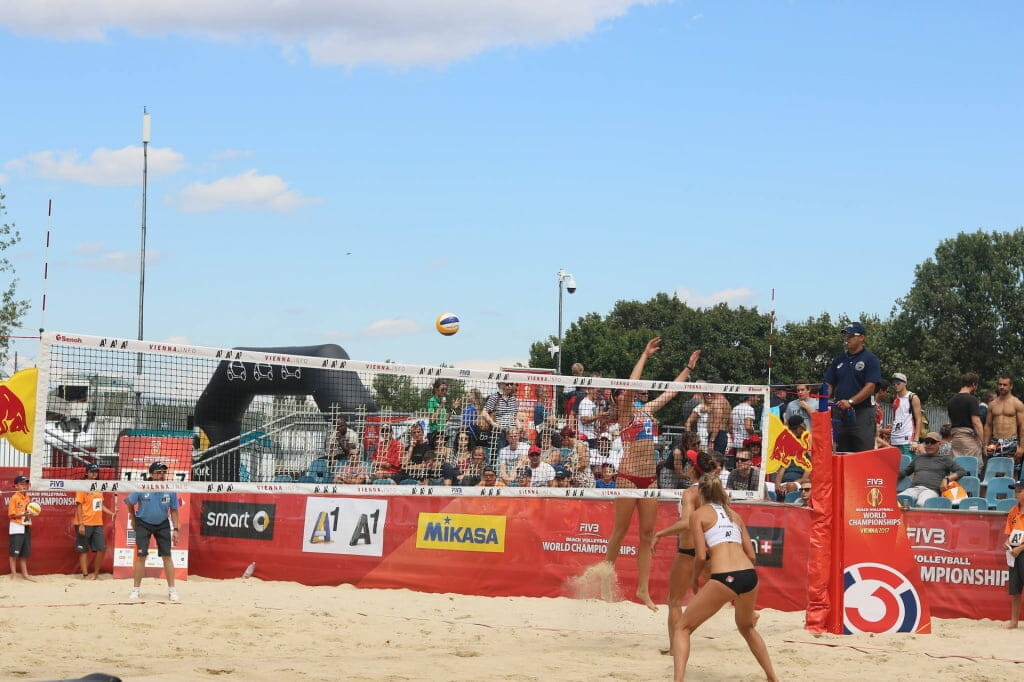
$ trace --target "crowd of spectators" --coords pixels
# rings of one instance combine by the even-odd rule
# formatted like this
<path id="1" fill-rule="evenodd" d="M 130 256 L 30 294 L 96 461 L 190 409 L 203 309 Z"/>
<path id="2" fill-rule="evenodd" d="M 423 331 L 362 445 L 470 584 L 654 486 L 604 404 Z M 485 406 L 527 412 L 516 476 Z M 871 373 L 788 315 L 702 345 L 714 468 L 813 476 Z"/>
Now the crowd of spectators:
<path id="1" fill-rule="evenodd" d="M 486 398 L 474 387 L 449 405 L 447 381 L 436 379 L 422 414 L 400 422 L 378 422 L 375 437 L 364 440 L 340 417 L 326 443 L 321 469 L 330 481 L 351 484 L 379 481 L 464 486 L 615 487 L 624 449 L 611 390 L 585 385 L 567 386 L 556 406 L 547 387 L 535 386 L 525 413 L 520 410 L 516 383 L 504 381 Z M 954 460 L 963 455 L 977 458 L 979 476 L 992 456 L 1013 457 L 1018 473 L 1024 448 L 1024 403 L 1014 396 L 1011 377 L 998 377 L 998 391 L 975 397 L 980 381 L 976 373 L 963 374 L 961 390 L 948 401 L 949 423 L 930 431 L 920 397 L 908 388 L 908 375 L 897 371 L 882 379 L 876 358 L 865 348 L 863 325 L 854 322 L 842 330 L 847 350 L 834 359 L 825 377 L 831 400 L 837 452 L 852 444 L 863 449 L 893 445 L 905 454 L 901 477 L 911 478 L 905 493 L 920 504 L 968 474 Z M 732 402 L 722 393 L 696 394 L 684 412 L 682 436 L 670 442 L 660 438 L 654 454 L 661 487 L 688 487 L 687 465 L 701 452 L 710 453 L 722 466 L 723 483 L 731 490 L 750 491 L 764 487 L 772 498 L 807 505 L 813 472 L 810 443 L 811 415 L 818 410 L 821 384 L 810 381 L 772 387 L 770 409 L 786 426 L 798 451 L 765 477 L 764 471 L 760 396 L 736 396 Z M 577 363 L 572 368 L 573 376 L 584 377 L 583 367 Z"/>

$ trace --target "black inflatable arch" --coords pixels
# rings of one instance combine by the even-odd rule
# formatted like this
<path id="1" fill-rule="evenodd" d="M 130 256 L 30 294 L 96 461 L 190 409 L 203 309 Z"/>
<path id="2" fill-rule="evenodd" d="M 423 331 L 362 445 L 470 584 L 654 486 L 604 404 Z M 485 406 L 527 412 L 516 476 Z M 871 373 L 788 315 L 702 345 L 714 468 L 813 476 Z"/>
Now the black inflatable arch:
<path id="1" fill-rule="evenodd" d="M 201 428 L 209 438 L 210 447 L 193 466 L 193 476 L 196 480 L 237 481 L 239 476 L 240 455 L 236 448 L 244 415 L 256 395 L 311 395 L 325 419 L 338 412 L 351 412 L 361 408 L 369 412 L 377 411 L 374 399 L 355 372 L 227 360 L 222 360 L 197 402 L 194 415 L 195 425 Z M 295 355 L 331 359 L 350 359 L 344 349 L 334 343 L 314 346 L 290 347 L 239 347 L 235 349 L 277 355 Z"/>

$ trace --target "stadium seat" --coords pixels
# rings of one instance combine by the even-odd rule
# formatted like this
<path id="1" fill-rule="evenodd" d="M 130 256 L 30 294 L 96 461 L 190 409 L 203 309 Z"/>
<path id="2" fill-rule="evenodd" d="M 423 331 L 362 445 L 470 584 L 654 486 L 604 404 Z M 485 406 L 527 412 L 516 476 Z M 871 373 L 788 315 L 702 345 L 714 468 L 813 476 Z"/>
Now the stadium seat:
<path id="1" fill-rule="evenodd" d="M 897 487 L 897 492 L 901 492 L 907 489 L 913 485 L 912 477 L 910 475 L 899 480 Z"/>
<path id="2" fill-rule="evenodd" d="M 399 482 L 400 485 L 420 485 L 419 481 L 415 479 L 407 478 Z"/>
<path id="3" fill-rule="evenodd" d="M 898 504 L 902 507 L 906 508 L 915 506 L 915 500 L 912 496 L 908 495 L 898 495 L 897 498 Z"/>
<path id="4" fill-rule="evenodd" d="M 985 498 L 974 496 L 962 499 L 959 504 L 958 509 L 962 511 L 977 510 L 984 511 L 988 511 L 989 507 L 989 503 Z"/>
<path id="5" fill-rule="evenodd" d="M 371 482 L 375 485 L 394 485 L 395 483 L 393 479 L 387 478 L 380 479 L 375 479 Z"/>
<path id="6" fill-rule="evenodd" d="M 786 493 L 784 503 L 793 503 L 797 501 L 800 497 L 800 491 L 793 491 Z"/>
<path id="7" fill-rule="evenodd" d="M 906 467 L 913 461 L 913 457 L 909 454 L 903 454 L 901 456 L 900 471 Z"/>
<path id="8" fill-rule="evenodd" d="M 984 469 L 984 478 L 981 482 L 986 486 L 992 481 L 999 477 L 1012 477 L 1014 464 L 1014 459 L 1009 457 L 992 457 L 986 463 Z"/>
<path id="9" fill-rule="evenodd" d="M 306 475 L 314 477 L 321 480 L 328 477 L 329 473 L 327 461 L 323 459 L 316 459 L 311 462 L 307 471 Z"/>
<path id="10" fill-rule="evenodd" d="M 980 481 L 974 474 L 963 478 L 958 481 L 959 485 L 966 491 L 969 497 L 980 497 Z M 975 459 L 973 458 L 969 457 L 966 459 Z"/>
<path id="11" fill-rule="evenodd" d="M 294 482 L 293 476 L 289 474 L 278 474 L 273 477 L 273 482 Z"/>
<path id="12" fill-rule="evenodd" d="M 1001 499 L 996 502 L 994 507 L 995 511 L 1002 512 L 1007 512 L 1016 504 L 1016 500 L 1012 498 L 1008 499 Z"/>
<path id="13" fill-rule="evenodd" d="M 243 464 L 239 464 L 239 482 L 251 482 L 251 475 L 247 467 Z"/>
<path id="14" fill-rule="evenodd" d="M 1007 477 L 994 478 L 987 484 L 985 497 L 991 506 L 996 504 L 1000 500 L 1008 499 L 1011 501 L 1015 501 L 1014 485 L 1015 481 L 1011 478 Z M 1003 459 L 1001 458 L 993 458 L 990 462 L 996 459 Z"/>
<path id="15" fill-rule="evenodd" d="M 930 498 L 925 501 L 922 506 L 923 509 L 952 509 L 952 502 L 948 498 L 942 497 L 936 497 L 934 498 Z"/>
<path id="16" fill-rule="evenodd" d="M 299 477 L 298 482 L 303 483 L 317 483 L 322 481 L 322 479 L 312 475 L 304 474 Z"/>
<path id="17" fill-rule="evenodd" d="M 978 459 L 971 456 L 957 456 L 954 461 L 966 470 L 970 476 L 978 477 Z"/>

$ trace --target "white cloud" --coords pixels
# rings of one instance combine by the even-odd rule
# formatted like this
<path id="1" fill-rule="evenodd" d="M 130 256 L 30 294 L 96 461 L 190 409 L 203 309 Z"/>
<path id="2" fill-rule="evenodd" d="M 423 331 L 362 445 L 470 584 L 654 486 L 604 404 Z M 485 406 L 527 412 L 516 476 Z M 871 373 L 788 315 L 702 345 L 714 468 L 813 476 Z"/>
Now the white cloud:
<path id="1" fill-rule="evenodd" d="M 280 212 L 286 212 L 307 204 L 320 203 L 322 199 L 302 196 L 297 190 L 289 189 L 288 185 L 281 177 L 274 175 L 260 175 L 253 169 L 238 175 L 219 179 L 208 184 L 196 182 L 185 187 L 174 201 L 185 212 L 207 212 L 221 209 L 234 205 L 257 209 L 267 209 Z"/>
<path id="2" fill-rule="evenodd" d="M 537 46 L 578 38 L 594 31 L 601 23 L 624 15 L 632 6 L 654 4 L 660 0 L 528 0 L 417 0 L 250 0 L 242 3 L 232 0 L 92 0 L 5 0 L 0 7 L 0 23 L 16 33 L 74 40 L 103 40 L 116 29 L 139 35 L 186 34 L 224 42 L 258 37 L 280 46 L 286 56 L 303 49 L 314 62 L 351 67 L 369 62 L 396 66 L 441 65 L 491 49 L 508 46 Z"/>
<path id="3" fill-rule="evenodd" d="M 220 161 L 252 156 L 253 152 L 248 150 L 226 149 L 213 152 L 210 157 L 212 161 Z"/>
<path id="4" fill-rule="evenodd" d="M 406 335 L 416 333 L 420 331 L 419 325 L 414 320 L 399 318 L 385 318 L 374 322 L 362 330 L 362 333 L 369 336 L 391 336 Z"/>
<path id="5" fill-rule="evenodd" d="M 49 150 L 31 153 L 6 163 L 5 168 L 12 171 L 39 176 L 49 179 L 64 180 L 100 186 L 132 185 L 140 183 L 143 163 L 142 146 L 128 146 L 115 150 L 98 148 L 83 160 L 76 150 Z M 168 148 L 149 147 L 148 152 L 147 172 L 153 175 L 173 174 L 185 167 L 183 154 Z"/>
<path id="6" fill-rule="evenodd" d="M 78 255 L 91 256 L 98 254 L 102 252 L 103 242 L 85 242 L 74 247 L 73 252 Z"/>
<path id="7" fill-rule="evenodd" d="M 720 303 L 725 303 L 730 306 L 747 304 L 756 296 L 755 292 L 747 288 L 736 288 L 720 290 L 707 295 L 685 288 L 681 287 L 676 289 L 675 296 L 692 308 L 701 308 L 712 307 Z"/>
<path id="8" fill-rule="evenodd" d="M 136 272 L 139 268 L 139 251 L 102 251 L 102 244 L 96 243 L 87 243 L 75 248 L 75 253 L 83 258 L 74 262 L 77 267 L 88 270 L 100 271 Z M 162 261 L 164 254 L 158 250 L 146 249 L 146 267 L 156 265 Z"/>
<path id="9" fill-rule="evenodd" d="M 8 182 L 8 177 L 6 174 L 0 173 L 0 187 Z"/>

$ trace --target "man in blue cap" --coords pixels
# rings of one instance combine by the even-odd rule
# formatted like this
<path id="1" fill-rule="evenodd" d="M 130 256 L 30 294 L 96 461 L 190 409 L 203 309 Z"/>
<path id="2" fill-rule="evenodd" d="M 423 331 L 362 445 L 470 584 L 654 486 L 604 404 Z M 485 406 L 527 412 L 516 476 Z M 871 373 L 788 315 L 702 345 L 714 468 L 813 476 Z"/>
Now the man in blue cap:
<path id="1" fill-rule="evenodd" d="M 168 598 L 172 601 L 178 601 L 179 597 L 175 585 L 175 576 L 172 555 L 172 546 L 179 541 L 179 524 L 178 511 L 181 505 L 176 493 L 164 490 L 133 492 L 125 499 L 136 541 L 136 555 L 134 560 L 133 583 L 130 598 L 138 599 L 151 537 L 156 540 L 158 555 L 162 560 L 168 588 Z M 169 469 L 163 462 L 155 461 L 149 467 L 150 480 L 156 483 L 165 481 Z"/>
<path id="2" fill-rule="evenodd" d="M 839 425 L 834 435 L 837 452 L 857 452 L 874 449 L 876 423 L 872 397 L 876 386 L 881 380 L 880 362 L 877 356 L 865 348 L 866 330 L 861 322 L 853 321 L 842 330 L 846 350 L 834 358 L 825 373 L 824 383 L 828 385 L 830 398 L 839 412 Z"/>

